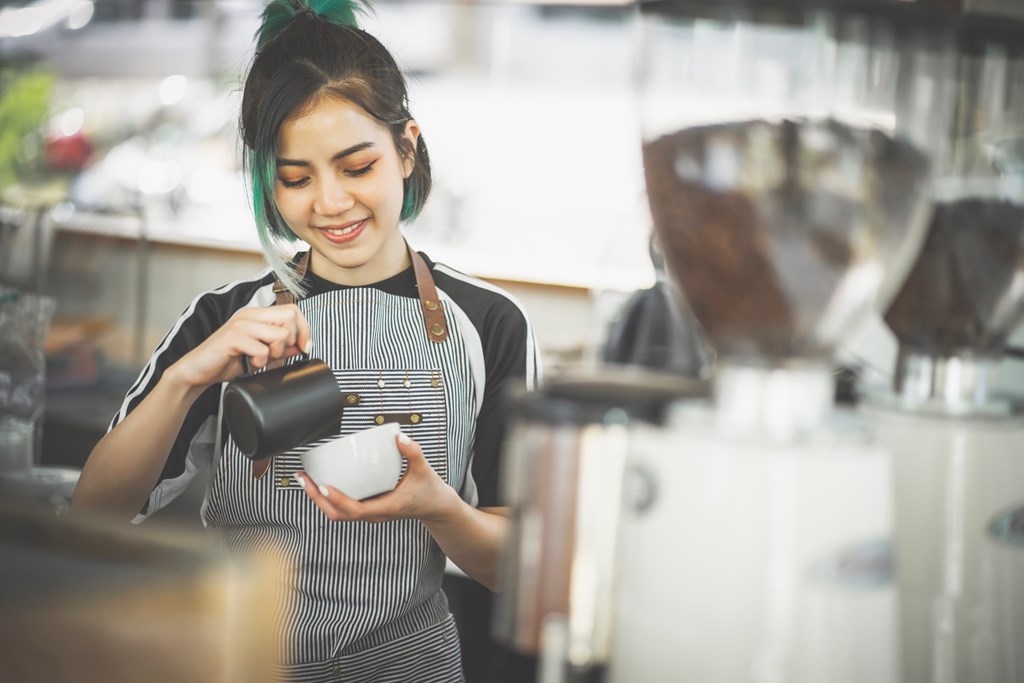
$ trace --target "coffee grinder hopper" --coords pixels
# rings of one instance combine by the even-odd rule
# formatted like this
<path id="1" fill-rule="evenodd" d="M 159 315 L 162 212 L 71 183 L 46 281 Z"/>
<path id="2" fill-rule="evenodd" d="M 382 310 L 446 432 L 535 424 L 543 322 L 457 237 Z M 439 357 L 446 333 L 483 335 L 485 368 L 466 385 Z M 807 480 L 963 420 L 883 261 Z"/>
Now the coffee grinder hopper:
<path id="1" fill-rule="evenodd" d="M 1000 408 L 1001 402 L 991 397 L 990 377 L 1003 355 L 1008 337 L 1024 318 L 1024 23 L 1004 17 L 964 16 L 959 29 L 959 65 L 955 96 L 958 109 L 942 157 L 936 158 L 935 207 L 920 256 L 884 318 L 900 343 L 896 382 L 900 404 L 917 409 L 964 412 Z"/>
<path id="2" fill-rule="evenodd" d="M 652 215 L 669 274 L 718 352 L 721 365 L 715 382 L 719 414 L 726 422 L 756 419 L 733 411 L 778 383 L 782 369 L 797 383 L 805 416 L 793 417 L 784 429 L 810 430 L 832 403 L 828 361 L 836 346 L 879 301 L 889 300 L 918 251 L 928 212 L 930 162 L 924 151 L 944 125 L 949 106 L 939 87 L 917 87 L 949 67 L 948 33 L 928 30 L 949 17 L 908 3 L 820 2 L 696 2 L 649 2 L 641 6 L 650 31 L 644 68 L 644 166 Z M 716 63 L 713 76 L 701 64 Z M 821 406 L 807 413 L 808 401 Z"/>

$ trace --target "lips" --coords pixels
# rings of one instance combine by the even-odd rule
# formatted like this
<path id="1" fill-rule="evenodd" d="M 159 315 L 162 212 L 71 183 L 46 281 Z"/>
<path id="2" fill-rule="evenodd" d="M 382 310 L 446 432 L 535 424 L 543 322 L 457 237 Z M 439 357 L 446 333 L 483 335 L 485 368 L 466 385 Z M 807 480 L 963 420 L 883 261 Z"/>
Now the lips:
<path id="1" fill-rule="evenodd" d="M 350 242 L 357 238 L 365 228 L 368 223 L 368 218 L 357 221 L 353 221 L 337 225 L 320 227 L 316 228 L 327 240 L 335 244 L 341 244 Z"/>

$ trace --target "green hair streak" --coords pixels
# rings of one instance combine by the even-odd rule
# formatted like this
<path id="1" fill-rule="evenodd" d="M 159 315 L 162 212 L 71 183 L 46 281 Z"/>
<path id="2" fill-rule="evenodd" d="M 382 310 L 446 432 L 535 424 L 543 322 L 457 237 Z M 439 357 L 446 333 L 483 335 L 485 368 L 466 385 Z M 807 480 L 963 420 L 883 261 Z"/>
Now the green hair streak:
<path id="1" fill-rule="evenodd" d="M 403 203 L 400 214 L 399 219 L 403 221 L 411 220 L 416 217 L 417 212 L 416 208 L 417 204 L 417 197 L 409 182 L 405 181 L 403 184 Z"/>
<path id="2" fill-rule="evenodd" d="M 251 169 L 252 181 L 253 206 L 257 229 L 261 242 L 266 246 L 271 246 L 275 240 L 294 241 L 294 237 L 289 231 L 285 232 L 281 229 L 284 222 L 279 219 L 274 198 L 274 191 L 276 180 L 276 162 L 272 151 L 254 150 Z"/>
<path id="3" fill-rule="evenodd" d="M 257 35 L 257 50 L 261 49 L 283 32 L 294 18 L 301 12 L 307 11 L 332 24 L 342 26 L 358 26 L 357 17 L 367 12 L 368 0 L 274 0 L 266 6 L 261 15 L 261 23 Z"/>

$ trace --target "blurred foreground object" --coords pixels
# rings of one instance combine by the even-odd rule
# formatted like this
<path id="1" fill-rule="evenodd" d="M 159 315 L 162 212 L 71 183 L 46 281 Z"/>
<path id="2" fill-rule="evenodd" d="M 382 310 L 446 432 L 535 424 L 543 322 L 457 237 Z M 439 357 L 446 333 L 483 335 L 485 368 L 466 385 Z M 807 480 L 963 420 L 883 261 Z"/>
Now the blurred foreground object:
<path id="1" fill-rule="evenodd" d="M 259 683 L 272 681 L 271 641 L 275 615 L 273 601 L 281 567 L 270 554 L 263 558 L 231 556 L 210 546 L 206 537 L 131 527 L 96 518 L 73 516 L 53 517 L 45 513 L 0 503 L 0 660 L 3 664 L 3 679 L 23 683 L 142 681 L 149 683 Z"/>
<path id="2" fill-rule="evenodd" d="M 870 394 L 863 411 L 893 456 L 895 492 L 895 536 L 899 570 L 903 680 L 1016 683 L 1024 677 L 1024 432 L 1024 395 L 1002 395 L 994 389 L 1010 335 L 1024 321 L 1024 22 L 974 14 L 960 19 L 958 67 L 953 98 L 958 108 L 945 142 L 938 140 L 933 153 L 938 172 L 932 198 L 935 209 L 922 252 L 884 319 L 900 343 L 894 386 L 887 392 Z"/>
<path id="3" fill-rule="evenodd" d="M 929 210 L 930 146 L 948 124 L 949 103 L 941 89 L 953 64 L 952 15 L 919 3 L 852 0 L 667 0 L 642 3 L 642 101 L 644 169 L 653 221 L 670 280 L 678 286 L 717 354 L 712 403 L 680 401 L 669 409 L 663 426 L 641 425 L 632 430 L 618 540 L 613 635 L 607 682 L 661 681 L 882 683 L 899 681 L 896 589 L 891 551 L 892 515 L 890 460 L 855 415 L 834 405 L 834 351 L 879 304 L 887 303 L 917 255 Z"/>
<path id="4" fill-rule="evenodd" d="M 510 431 L 501 478 L 503 503 L 511 507 L 510 526 L 501 567 L 502 590 L 496 595 L 493 632 L 498 641 L 520 653 L 537 658 L 542 680 L 581 683 L 600 680 L 608 661 L 611 631 L 615 617 L 611 591 L 616 584 L 615 567 L 616 530 L 621 512 L 626 456 L 632 444 L 632 429 L 641 424 L 661 425 L 668 406 L 679 399 L 705 397 L 708 384 L 676 375 L 621 369 L 585 376 L 563 375 L 547 379 L 543 389 L 509 396 Z"/>

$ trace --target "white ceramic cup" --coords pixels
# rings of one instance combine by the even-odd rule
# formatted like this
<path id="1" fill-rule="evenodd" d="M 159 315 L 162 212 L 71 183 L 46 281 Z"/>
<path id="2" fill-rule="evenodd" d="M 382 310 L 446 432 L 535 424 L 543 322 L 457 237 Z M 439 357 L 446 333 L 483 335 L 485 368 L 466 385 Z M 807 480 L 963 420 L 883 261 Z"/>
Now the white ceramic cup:
<path id="1" fill-rule="evenodd" d="M 392 490 L 397 484 L 401 471 L 402 459 L 395 441 L 401 430 L 397 423 L 388 423 L 338 438 L 310 449 L 300 455 L 303 468 L 317 485 L 327 485 L 337 489 L 349 497 L 360 500 Z"/>

